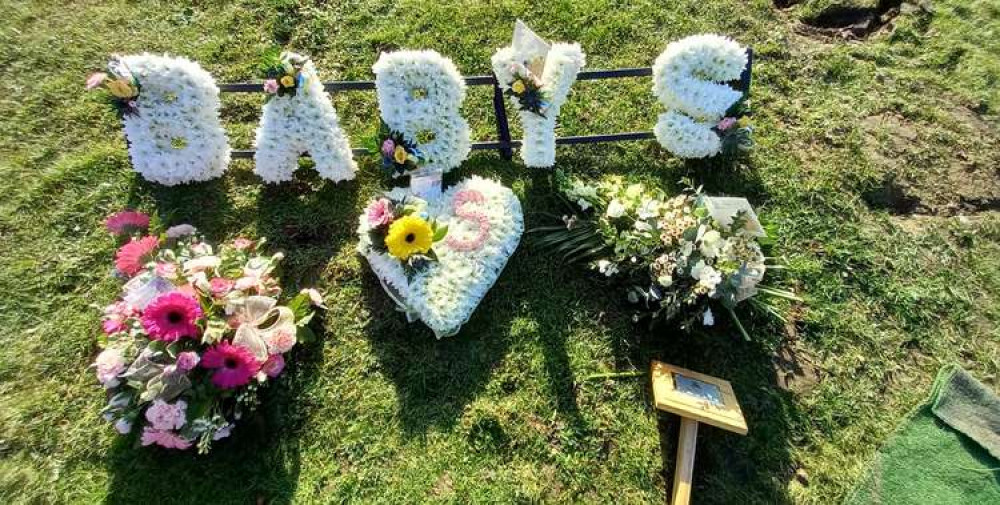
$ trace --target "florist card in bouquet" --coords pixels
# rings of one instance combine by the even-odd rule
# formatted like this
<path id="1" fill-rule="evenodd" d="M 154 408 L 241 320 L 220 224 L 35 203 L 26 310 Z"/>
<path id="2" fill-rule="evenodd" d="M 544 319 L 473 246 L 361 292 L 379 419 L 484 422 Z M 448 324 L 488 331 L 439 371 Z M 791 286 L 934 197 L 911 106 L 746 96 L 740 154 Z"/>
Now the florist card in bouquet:
<path id="1" fill-rule="evenodd" d="M 405 188 L 397 188 L 370 202 L 360 219 L 358 252 L 365 257 L 387 293 L 411 321 L 421 320 L 440 338 L 454 335 L 470 317 L 482 299 L 495 282 L 518 245 L 523 231 L 523 218 L 520 202 L 510 189 L 492 180 L 472 176 L 434 198 L 424 198 Z"/>

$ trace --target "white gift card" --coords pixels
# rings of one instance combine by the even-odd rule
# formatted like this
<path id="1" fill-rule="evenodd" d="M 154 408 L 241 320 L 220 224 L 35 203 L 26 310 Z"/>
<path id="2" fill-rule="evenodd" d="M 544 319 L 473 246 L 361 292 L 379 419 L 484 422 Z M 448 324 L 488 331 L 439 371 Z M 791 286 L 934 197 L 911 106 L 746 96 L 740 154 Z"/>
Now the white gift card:
<path id="1" fill-rule="evenodd" d="M 544 69 L 545 59 L 551 47 L 549 43 L 536 34 L 519 19 L 517 19 L 515 26 L 512 44 L 516 54 L 524 61 L 528 68 L 535 76 L 540 78 Z"/>
<path id="2" fill-rule="evenodd" d="M 442 194 L 442 172 L 438 171 L 425 174 L 415 174 L 411 176 L 410 183 L 410 189 L 411 193 L 418 197 L 428 201 L 437 199 Z"/>
<path id="3" fill-rule="evenodd" d="M 755 236 L 760 237 L 765 237 L 766 233 L 760 223 L 750 203 L 746 198 L 732 197 L 704 197 L 706 207 L 710 214 L 721 226 L 726 227 L 730 226 L 735 216 L 740 212 L 745 212 L 747 219 L 745 229 Z"/>

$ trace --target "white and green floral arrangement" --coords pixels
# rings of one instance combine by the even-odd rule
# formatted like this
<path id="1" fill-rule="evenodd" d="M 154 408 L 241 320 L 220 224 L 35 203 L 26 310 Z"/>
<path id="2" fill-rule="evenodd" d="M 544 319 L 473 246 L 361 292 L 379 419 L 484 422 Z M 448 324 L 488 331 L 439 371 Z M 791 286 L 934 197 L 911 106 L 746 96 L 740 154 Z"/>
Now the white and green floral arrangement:
<path id="1" fill-rule="evenodd" d="M 387 293 L 411 322 L 421 320 L 440 338 L 455 335 L 472 315 L 482 299 L 495 282 L 518 245 L 523 231 L 523 218 L 520 202 L 510 189 L 493 180 L 471 177 L 446 190 L 436 198 L 423 199 L 404 188 L 397 188 L 373 200 L 360 217 L 358 252 L 364 256 Z"/>
<path id="2" fill-rule="evenodd" d="M 535 34 L 518 19 L 515 29 L 514 40 L 511 46 L 498 49 L 491 59 L 493 71 L 500 87 L 517 108 L 524 132 L 524 137 L 519 154 L 527 167 L 551 167 L 555 162 L 555 130 L 560 109 L 567 99 L 571 88 L 579 72 L 586 63 L 586 56 L 578 43 L 555 43 L 550 45 Z"/>
<path id="3" fill-rule="evenodd" d="M 685 330 L 696 324 L 712 326 L 719 311 L 732 315 L 732 321 L 746 339 L 750 338 L 735 311 L 744 302 L 780 318 L 780 313 L 772 303 L 775 298 L 799 300 L 791 291 L 768 286 L 763 282 L 767 270 L 781 267 L 764 254 L 761 244 L 767 236 L 745 199 L 709 197 L 696 188 L 673 196 L 641 184 L 627 184 L 619 177 L 609 177 L 597 183 L 588 183 L 557 172 L 555 176 L 560 192 L 572 209 L 560 225 L 544 226 L 530 230 L 537 236 L 535 244 L 556 254 L 569 263 L 586 263 L 595 271 L 623 286 L 624 296 L 635 309 L 635 322 L 647 321 L 651 324 L 674 322 Z"/>
<path id="4" fill-rule="evenodd" d="M 752 148 L 752 128 L 749 122 L 749 109 L 745 94 L 728 84 L 738 80 L 748 63 L 747 49 L 728 37 L 712 34 L 701 34 L 692 36 L 670 43 L 653 63 L 653 91 L 665 109 L 654 128 L 654 134 L 662 147 L 681 158 L 707 158 L 718 154 L 733 155 Z"/>
<path id="5" fill-rule="evenodd" d="M 295 53 L 271 50 L 264 53 L 260 67 L 265 79 L 263 88 L 268 97 L 255 138 L 254 172 L 268 183 L 278 183 L 291 180 L 294 172 L 298 167 L 299 155 L 309 153 L 319 174 L 323 177 L 335 182 L 353 179 L 357 168 L 347 136 L 340 126 L 337 113 L 319 78 L 314 64 L 309 58 Z"/>
<path id="6" fill-rule="evenodd" d="M 134 170 L 147 180 L 169 186 L 212 179 L 221 176 L 228 166 L 231 151 L 219 115 L 220 104 L 219 91 L 212 76 L 197 63 L 184 58 L 144 53 L 139 55 L 113 56 L 106 71 L 94 73 L 87 80 L 87 89 L 105 89 L 112 97 L 112 104 L 122 117 Z"/>

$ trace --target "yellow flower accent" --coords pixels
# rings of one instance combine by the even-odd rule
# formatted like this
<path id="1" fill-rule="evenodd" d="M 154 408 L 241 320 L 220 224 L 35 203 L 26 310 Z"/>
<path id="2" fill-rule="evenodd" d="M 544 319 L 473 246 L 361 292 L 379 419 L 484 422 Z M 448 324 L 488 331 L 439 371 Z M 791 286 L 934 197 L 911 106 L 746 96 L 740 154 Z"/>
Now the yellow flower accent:
<path id="1" fill-rule="evenodd" d="M 393 155 L 395 162 L 401 164 L 405 163 L 407 160 L 408 154 L 404 147 L 396 145 Z"/>
<path id="2" fill-rule="evenodd" d="M 418 217 L 410 215 L 394 221 L 390 226 L 385 239 L 385 244 L 390 255 L 402 261 L 406 261 L 412 254 L 426 254 L 430 249 L 433 243 L 433 230 L 428 222 Z"/>
<path id="3" fill-rule="evenodd" d="M 122 79 L 108 81 L 107 86 L 110 92 L 116 97 L 125 99 L 135 96 L 135 91 L 129 82 Z"/>
<path id="4" fill-rule="evenodd" d="M 526 87 L 523 81 L 518 79 L 512 83 L 511 88 L 515 94 L 520 94 L 525 91 Z"/>
<path id="5" fill-rule="evenodd" d="M 738 119 L 737 123 L 741 128 L 745 128 L 749 126 L 751 124 L 750 122 L 750 118 L 747 116 L 743 116 Z"/>
<path id="6" fill-rule="evenodd" d="M 291 87 L 293 86 L 295 82 L 295 78 L 293 76 L 289 75 L 284 75 L 280 80 L 281 85 L 285 87 Z"/>

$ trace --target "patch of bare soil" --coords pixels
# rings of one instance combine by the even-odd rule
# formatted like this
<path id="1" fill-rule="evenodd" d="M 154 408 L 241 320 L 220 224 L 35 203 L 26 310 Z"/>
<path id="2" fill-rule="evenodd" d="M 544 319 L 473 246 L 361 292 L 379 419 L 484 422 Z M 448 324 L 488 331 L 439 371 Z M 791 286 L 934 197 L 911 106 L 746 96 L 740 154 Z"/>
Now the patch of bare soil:
<path id="1" fill-rule="evenodd" d="M 799 394 L 804 394 L 810 391 L 821 379 L 820 370 L 812 355 L 804 346 L 798 338 L 799 332 L 799 321 L 800 307 L 793 307 L 785 326 L 785 339 L 772 358 L 772 366 L 775 376 L 775 383 L 784 390 Z"/>
<path id="2" fill-rule="evenodd" d="M 892 21 L 901 11 L 903 0 L 880 0 L 875 7 L 831 6 L 815 16 L 803 20 L 799 29 L 807 34 L 848 39 L 863 39 L 891 25 Z M 781 4 L 794 5 L 797 0 L 775 0 L 775 5 L 780 8 Z"/>
<path id="3" fill-rule="evenodd" d="M 932 129 L 944 127 L 937 124 L 920 124 L 893 113 L 884 113 L 868 117 L 861 123 L 865 137 L 865 150 L 870 159 L 883 168 L 886 174 L 881 185 L 862 195 L 871 208 L 884 209 L 897 216 L 925 215 L 938 216 L 968 215 L 986 211 L 1000 210 L 1000 140 L 988 132 L 996 130 L 966 107 L 954 107 L 948 111 L 954 125 L 952 133 L 968 141 L 963 146 L 941 139 Z"/>

